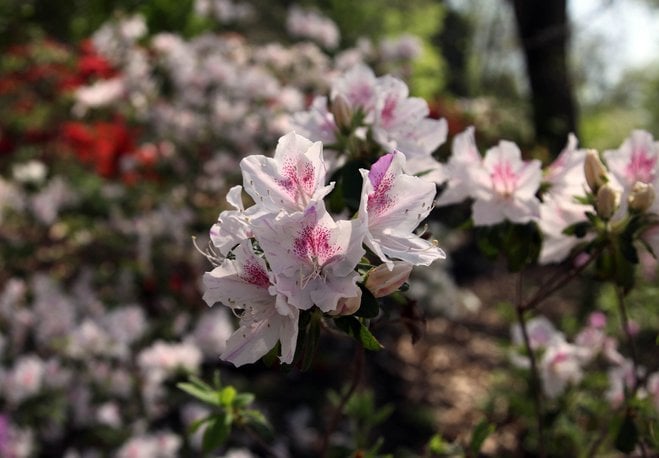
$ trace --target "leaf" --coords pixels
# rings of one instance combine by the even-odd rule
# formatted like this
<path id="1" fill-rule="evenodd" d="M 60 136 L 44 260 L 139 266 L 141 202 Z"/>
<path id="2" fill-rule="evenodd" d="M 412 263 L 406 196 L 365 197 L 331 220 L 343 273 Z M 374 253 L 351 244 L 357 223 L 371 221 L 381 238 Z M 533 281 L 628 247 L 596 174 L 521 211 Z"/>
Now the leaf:
<path id="1" fill-rule="evenodd" d="M 194 384 L 186 382 L 179 382 L 176 386 L 183 391 L 200 400 L 211 405 L 220 406 L 220 403 L 216 392 L 211 390 L 207 391 Z"/>
<path id="2" fill-rule="evenodd" d="M 383 347 L 380 343 L 360 320 L 353 316 L 345 316 L 335 319 L 335 323 L 339 329 L 359 341 L 365 349 L 373 351 L 380 351 Z"/>
<path id="3" fill-rule="evenodd" d="M 494 432 L 495 426 L 486 420 L 482 420 L 475 428 L 472 434 L 469 446 L 472 455 L 477 456 L 479 453 L 485 440 Z"/>
<path id="4" fill-rule="evenodd" d="M 191 435 L 195 433 L 199 428 L 213 418 L 213 416 L 208 416 L 194 421 L 188 426 L 187 430 L 189 435 Z"/>
<path id="5" fill-rule="evenodd" d="M 227 417 L 223 414 L 219 414 L 210 419 L 204 433 L 202 440 L 202 448 L 205 453 L 209 453 L 221 446 L 228 438 L 231 428 L 231 423 L 227 421 Z"/>
<path id="6" fill-rule="evenodd" d="M 447 449 L 448 449 L 447 445 L 439 434 L 433 435 L 428 444 L 428 448 L 432 454 L 440 455 L 446 453 Z"/>
<path id="7" fill-rule="evenodd" d="M 614 444 L 616 449 L 624 453 L 631 453 L 635 448 L 638 441 L 638 430 L 630 413 L 628 412 L 625 416 L 617 432 Z"/>
<path id="8" fill-rule="evenodd" d="M 234 406 L 238 408 L 243 408 L 253 403 L 255 399 L 255 396 L 251 393 L 241 393 L 237 394 L 233 403 Z"/>
<path id="9" fill-rule="evenodd" d="M 368 318 L 372 318 L 376 317 L 379 313 L 380 309 L 379 303 L 373 295 L 363 284 L 359 284 L 359 286 L 362 291 L 362 295 L 360 307 L 353 315 L 356 316 Z"/>
<path id="10" fill-rule="evenodd" d="M 265 416 L 259 411 L 254 409 L 249 409 L 242 412 L 243 421 L 250 427 L 256 431 L 262 438 L 268 441 L 274 440 L 274 434 L 271 426 L 269 422 Z"/>

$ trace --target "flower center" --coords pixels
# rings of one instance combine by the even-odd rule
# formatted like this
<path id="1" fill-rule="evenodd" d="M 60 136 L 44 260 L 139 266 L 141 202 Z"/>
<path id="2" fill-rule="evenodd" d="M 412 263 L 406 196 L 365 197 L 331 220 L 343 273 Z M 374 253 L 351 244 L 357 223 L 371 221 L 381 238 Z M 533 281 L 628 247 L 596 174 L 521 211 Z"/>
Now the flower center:
<path id="1" fill-rule="evenodd" d="M 502 162 L 495 165 L 491 174 L 492 185 L 495 192 L 505 198 L 509 197 L 515 192 L 517 181 L 517 176 L 513 170 L 509 162 Z"/>
<path id="2" fill-rule="evenodd" d="M 627 165 L 626 170 L 626 174 L 629 181 L 631 183 L 638 181 L 645 183 L 650 183 L 653 181 L 655 173 L 656 157 L 652 157 L 645 148 L 639 148 L 641 149 L 634 150 L 631 156 L 630 161 Z"/>

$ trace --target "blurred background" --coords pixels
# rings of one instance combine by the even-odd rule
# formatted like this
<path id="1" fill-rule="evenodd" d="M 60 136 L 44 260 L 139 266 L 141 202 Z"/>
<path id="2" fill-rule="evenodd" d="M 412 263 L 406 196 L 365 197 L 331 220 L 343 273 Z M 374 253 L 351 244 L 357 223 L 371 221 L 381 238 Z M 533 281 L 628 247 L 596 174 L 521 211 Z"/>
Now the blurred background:
<path id="1" fill-rule="evenodd" d="M 238 162 L 247 154 L 272 154 L 278 137 L 291 128 L 290 114 L 306 109 L 315 95 L 326 95 L 336 77 L 356 63 L 366 63 L 379 75 L 390 73 L 408 82 L 411 94 L 427 99 L 432 117 L 448 119 L 449 138 L 474 124 L 481 151 L 503 138 L 517 142 L 526 154 L 550 163 L 574 132 L 581 146 L 615 150 L 635 127 L 659 135 L 659 7 L 655 0 L 554 0 L 549 2 L 454 0 L 320 0 L 316 1 L 262 0 L 0 0 L 0 456 L 145 457 L 199 456 L 201 437 L 186 434 L 186 427 L 209 411 L 174 386 L 191 372 L 208 376 L 218 367 L 227 383 L 257 394 L 258 404 L 272 422 L 279 438 L 266 447 L 242 432 L 217 452 L 222 456 L 315 456 L 329 392 L 341 389 L 352 346 L 330 337 L 310 372 L 272 370 L 261 364 L 239 371 L 217 360 L 236 321 L 226 310 L 207 308 L 200 295 L 200 278 L 210 265 L 201 253 L 208 244 L 208 230 L 226 205 L 225 192 L 240 181 Z M 338 431 L 334 442 L 350 450 L 357 430 L 365 434 L 365 443 L 385 435 L 383 450 L 402 457 L 426 454 L 428 441 L 437 434 L 447 442 L 463 440 L 481 417 L 478 410 L 489 391 L 488 375 L 505 360 L 501 347 L 508 334 L 508 322 L 484 306 L 503 299 L 499 266 L 476 257 L 473 245 L 449 230 L 449 216 L 433 216 L 433 231 L 447 251 L 464 255 L 420 274 L 410 291 L 422 312 L 410 307 L 405 318 L 426 325 L 426 337 L 413 347 L 407 334 L 386 328 L 378 335 L 389 350 L 373 358 L 366 373 L 378 383 L 353 406 L 352 422 Z M 529 426 L 506 417 L 486 452 L 520 454 Z M 592 306 L 607 299 L 587 289 L 569 293 Z M 450 140 L 435 155 L 444 159 L 450 151 Z M 492 418 L 506 408 L 489 403 Z M 364 428 L 363 417 L 380 419 Z"/>

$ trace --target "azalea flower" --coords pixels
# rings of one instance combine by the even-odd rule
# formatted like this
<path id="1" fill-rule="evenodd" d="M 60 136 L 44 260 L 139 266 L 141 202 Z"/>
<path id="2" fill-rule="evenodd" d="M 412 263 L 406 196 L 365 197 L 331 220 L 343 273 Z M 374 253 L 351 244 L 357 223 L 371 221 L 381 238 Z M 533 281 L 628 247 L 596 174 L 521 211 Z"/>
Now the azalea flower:
<path id="1" fill-rule="evenodd" d="M 540 216 L 538 220 L 538 225 L 543 235 L 543 242 L 539 258 L 539 263 L 544 264 L 561 261 L 567 257 L 574 246 L 581 241 L 577 237 L 563 233 L 564 229 L 575 223 L 586 220 L 585 211 L 592 211 L 592 206 L 579 203 L 575 197 L 585 195 L 587 187 L 586 179 L 584 173 L 584 163 L 587 151 L 577 149 L 577 137 L 570 133 L 566 146 L 553 163 L 548 166 L 545 175 L 545 179 L 550 186 L 548 191 L 543 195 L 543 201 L 540 205 Z"/>
<path id="2" fill-rule="evenodd" d="M 409 93 L 407 85 L 402 81 L 389 75 L 378 78 L 377 85 L 377 95 L 372 126 L 374 139 L 387 150 L 395 148 L 405 153 L 406 157 L 411 158 L 418 156 L 428 156 L 440 145 L 445 141 L 448 129 L 445 119 L 437 120 L 427 118 L 429 111 L 426 101 L 420 98 L 408 97 Z"/>
<path id="3" fill-rule="evenodd" d="M 514 143 L 507 141 L 501 141 L 499 145 L 488 150 L 483 160 L 483 167 L 475 171 L 472 177 L 475 186 L 473 212 L 474 225 L 479 226 L 497 224 L 506 220 L 515 223 L 527 223 L 539 216 L 539 201 L 535 196 L 541 181 L 541 166 L 540 161 L 536 160 L 524 162 L 521 158 L 521 151 Z"/>
<path id="4" fill-rule="evenodd" d="M 253 210 L 246 214 L 241 195 L 243 187 L 238 185 L 231 188 L 227 194 L 226 200 L 236 210 L 226 210 L 220 213 L 218 220 L 210 229 L 210 237 L 211 241 L 221 254 L 225 256 L 240 242 L 249 238 L 252 236 L 250 227 L 248 221 L 250 214 L 255 212 Z"/>
<path id="5" fill-rule="evenodd" d="M 229 338 L 221 358 L 239 366 L 257 361 L 267 353 L 279 342 L 281 343 L 281 362 L 291 364 L 295 352 L 298 330 L 299 313 L 297 309 L 288 305 L 284 297 L 276 292 L 272 275 L 268 270 L 264 259 L 256 255 L 249 241 L 243 241 L 233 252 L 235 259 L 225 259 L 222 264 L 203 276 L 205 291 L 203 298 L 210 307 L 219 302 L 229 307 L 240 315 L 240 326 Z"/>
<path id="6" fill-rule="evenodd" d="M 436 205 L 441 206 L 458 203 L 472 196 L 474 188 L 472 175 L 474 170 L 482 166 L 482 159 L 476 146 L 474 135 L 474 127 L 470 126 L 463 132 L 455 136 L 452 145 L 452 153 L 446 165 L 445 175 L 447 184 L 446 188 L 439 197 Z"/>
<path id="7" fill-rule="evenodd" d="M 423 239 L 413 232 L 419 224 L 430 213 L 435 193 L 435 185 L 420 178 L 405 174 L 403 170 L 405 166 L 405 156 L 400 152 L 396 151 L 383 156 L 368 170 L 360 169 L 363 181 L 359 211 L 359 219 L 369 228 L 364 242 L 376 255 L 392 269 L 393 265 L 392 257 L 415 265 L 430 265 L 434 260 L 445 258 L 445 253 L 433 243 Z"/>
<path id="8" fill-rule="evenodd" d="M 276 213 L 283 209 L 290 212 L 303 211 L 311 201 L 322 199 L 333 189 L 333 184 L 324 186 L 326 170 L 323 158 L 321 141 L 314 143 L 302 136 L 292 132 L 280 138 L 273 159 L 262 155 L 252 155 L 243 159 L 240 164 L 242 171 L 245 189 L 255 201 L 257 206 L 264 211 Z"/>
<path id="9" fill-rule="evenodd" d="M 659 189 L 659 174 L 657 170 L 657 161 L 659 157 L 659 147 L 650 133 L 640 130 L 635 130 L 623 143 L 618 150 L 607 150 L 603 154 L 609 169 L 615 180 L 622 187 L 621 206 L 618 215 L 623 214 L 627 207 L 627 199 L 631 192 L 635 183 L 640 182 L 653 185 L 655 189 Z M 659 200 L 655 200 L 654 204 L 650 207 L 649 211 L 659 214 Z"/>
<path id="10" fill-rule="evenodd" d="M 332 84 L 331 99 L 340 94 L 343 96 L 354 110 L 360 109 L 366 117 L 365 122 L 371 123 L 376 102 L 377 90 L 377 80 L 372 70 L 363 64 L 359 64 L 354 66 L 341 77 Z"/>
<path id="11" fill-rule="evenodd" d="M 540 372 L 543 390 L 546 396 L 550 398 L 555 398 L 564 392 L 569 383 L 575 384 L 580 382 L 583 377 L 582 365 L 588 360 L 590 355 L 588 350 L 569 343 L 562 339 L 558 338 L 551 341 L 540 361 Z"/>
<path id="12" fill-rule="evenodd" d="M 340 299 L 354 297 L 360 294 L 356 282 L 360 275 L 354 270 L 364 253 L 362 246 L 364 231 L 361 221 L 357 220 L 335 222 L 325 209 L 324 202 L 312 202 L 305 211 L 292 214 L 265 215 L 253 221 L 254 232 L 276 277 L 277 283 L 277 291 L 286 295 L 290 304 L 305 311 L 315 305 L 324 312 L 336 311 Z"/>

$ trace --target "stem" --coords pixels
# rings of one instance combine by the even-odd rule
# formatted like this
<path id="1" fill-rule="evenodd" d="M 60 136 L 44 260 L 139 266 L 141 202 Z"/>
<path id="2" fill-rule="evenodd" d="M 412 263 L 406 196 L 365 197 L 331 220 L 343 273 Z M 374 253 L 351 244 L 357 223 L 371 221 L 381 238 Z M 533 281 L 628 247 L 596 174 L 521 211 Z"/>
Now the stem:
<path id="1" fill-rule="evenodd" d="M 621 324 L 627 340 L 631 355 L 634 377 L 634 385 L 630 394 L 630 398 L 634 396 L 639 386 L 639 378 L 638 373 L 639 367 L 638 356 L 634 340 L 629 325 L 629 321 L 626 309 L 625 299 L 625 294 L 620 286 L 615 286 L 618 308 L 620 314 Z"/>
<path id="2" fill-rule="evenodd" d="M 599 248 L 589 257 L 587 261 L 580 265 L 572 268 L 564 273 L 560 270 L 539 287 L 535 294 L 527 301 L 521 304 L 520 306 L 523 310 L 527 310 L 535 308 L 543 301 L 557 291 L 565 286 L 579 274 L 587 268 L 602 252 L 602 248 Z M 571 257 L 569 262 L 573 261 L 575 257 Z"/>
<path id="3" fill-rule="evenodd" d="M 323 458 L 327 457 L 329 446 L 329 440 L 332 433 L 336 430 L 339 421 L 343 413 L 344 408 L 356 390 L 361 379 L 363 369 L 364 353 L 364 348 L 360 344 L 359 347 L 355 353 L 353 361 L 353 371 L 351 384 L 347 391 L 343 395 L 339 403 L 333 413 L 332 417 L 324 434 L 323 435 L 320 448 L 319 456 Z"/>
<path id="4" fill-rule="evenodd" d="M 638 353 L 637 352 L 634 338 L 629 327 L 629 321 L 626 308 L 625 298 L 625 294 L 623 290 L 620 286 L 615 286 L 618 308 L 620 314 L 621 324 L 627 340 L 631 355 L 634 384 L 630 393 L 625 389 L 625 401 L 627 405 L 628 412 L 627 415 L 629 415 L 629 409 L 631 409 L 630 402 L 635 396 L 637 391 L 640 386 L 639 367 Z M 644 443 L 641 439 L 638 443 L 640 447 L 642 457 L 647 458 L 647 452 Z"/>
<path id="5" fill-rule="evenodd" d="M 526 351 L 529 357 L 531 367 L 530 386 L 534 396 L 534 402 L 535 406 L 538 435 L 538 453 L 540 458 L 544 458 L 545 454 L 544 443 L 545 445 L 542 394 L 540 388 L 540 379 L 536 359 L 531 346 L 524 315 L 526 309 L 522 301 L 522 297 L 523 281 L 522 272 L 520 272 L 518 277 L 517 292 L 517 303 L 516 308 L 517 316 L 517 320 L 520 326 Z"/>

